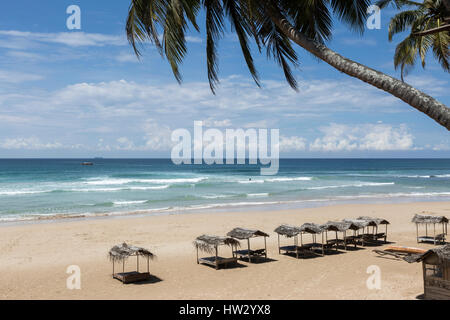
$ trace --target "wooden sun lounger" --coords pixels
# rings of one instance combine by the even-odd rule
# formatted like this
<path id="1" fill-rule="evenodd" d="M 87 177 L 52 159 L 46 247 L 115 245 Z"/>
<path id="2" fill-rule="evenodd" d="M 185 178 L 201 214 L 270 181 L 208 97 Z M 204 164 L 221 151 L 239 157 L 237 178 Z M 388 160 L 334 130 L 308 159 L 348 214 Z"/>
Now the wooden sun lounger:
<path id="1" fill-rule="evenodd" d="M 384 239 L 383 240 L 386 244 L 387 237 L 386 233 L 378 233 L 374 235 L 374 239 L 376 240 L 380 239 Z"/>
<path id="2" fill-rule="evenodd" d="M 319 251 L 321 255 L 330 250 L 335 246 L 335 243 L 323 243 L 325 244 L 319 243 L 312 243 L 304 245 L 311 248 L 309 249 L 312 250 L 316 252 Z"/>
<path id="3" fill-rule="evenodd" d="M 141 273 L 136 271 L 132 271 L 134 272 L 127 272 L 117 273 L 113 274 L 113 278 L 117 279 L 121 281 L 126 284 L 127 283 L 131 283 L 136 282 L 149 280 L 151 277 L 150 273 L 146 272 Z"/>
<path id="4" fill-rule="evenodd" d="M 216 268 L 216 269 L 220 269 L 218 268 L 223 265 L 226 266 L 229 264 L 236 264 L 238 259 L 236 258 L 238 257 L 225 258 L 218 256 L 211 256 L 213 257 L 208 257 L 198 258 L 198 263 L 200 263 L 210 265 Z"/>
<path id="5" fill-rule="evenodd" d="M 327 240 L 327 244 L 332 244 L 334 247 L 335 245 L 336 251 L 339 246 L 345 247 L 343 248 L 346 250 L 348 245 L 354 245 L 356 248 L 356 242 L 354 237 L 353 236 L 349 236 L 344 239 L 333 239 Z"/>
<path id="6" fill-rule="evenodd" d="M 367 244 L 380 244 L 380 241 L 377 239 L 384 239 L 384 242 L 386 242 L 386 235 L 385 233 L 381 233 L 375 234 L 365 233 L 367 234 L 361 234 L 356 236 L 355 240 L 360 244 L 363 246 L 364 246 Z"/>
<path id="7" fill-rule="evenodd" d="M 264 249 L 260 249 L 252 250 L 242 249 L 244 250 L 240 250 L 234 251 L 234 254 L 239 257 L 247 260 L 250 254 L 250 258 L 253 258 L 266 257 L 266 250 Z"/>
<path id="8" fill-rule="evenodd" d="M 285 246 L 278 248 L 281 250 L 279 251 L 283 251 L 287 254 L 290 253 L 294 253 L 298 259 L 299 255 L 315 255 L 316 253 L 312 251 L 312 247 L 311 245 L 307 245 L 299 246 L 291 245 L 289 246 Z"/>
<path id="9" fill-rule="evenodd" d="M 446 240 L 445 235 L 446 234 L 441 233 L 443 234 L 439 234 L 434 237 L 432 236 L 421 236 L 417 237 L 417 241 L 420 242 L 431 242 L 439 244 L 440 243 L 445 243 Z"/>

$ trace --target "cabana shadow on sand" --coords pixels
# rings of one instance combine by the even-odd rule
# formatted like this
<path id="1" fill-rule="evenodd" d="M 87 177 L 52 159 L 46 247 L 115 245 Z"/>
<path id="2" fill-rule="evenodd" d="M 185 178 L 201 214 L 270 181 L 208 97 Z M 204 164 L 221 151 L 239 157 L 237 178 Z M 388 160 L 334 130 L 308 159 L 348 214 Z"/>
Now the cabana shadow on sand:
<path id="1" fill-rule="evenodd" d="M 197 264 L 201 264 L 200 263 L 212 266 L 216 268 L 216 271 L 222 265 L 226 266 L 230 264 L 237 264 L 237 258 L 234 253 L 234 249 L 240 247 L 240 242 L 230 237 L 224 237 L 209 235 L 202 235 L 198 237 L 193 243 L 196 249 L 197 257 Z M 220 257 L 218 254 L 218 247 L 223 245 L 231 247 L 232 258 L 228 258 Z M 210 254 L 214 254 L 214 256 L 199 258 L 199 250 Z"/>
<path id="2" fill-rule="evenodd" d="M 130 283 L 150 280 L 151 276 L 149 270 L 149 260 L 153 260 L 156 256 L 148 250 L 144 248 L 129 245 L 124 242 L 123 244 L 117 245 L 110 249 L 109 253 L 109 257 L 112 262 L 113 266 L 112 274 L 113 278 L 117 279 L 123 283 Z M 132 256 L 136 256 L 137 264 L 136 271 L 125 272 L 125 260 Z M 139 256 L 146 258 L 147 262 L 147 272 L 139 272 Z M 122 262 L 122 272 L 116 273 L 115 270 L 115 262 Z"/>
<path id="3" fill-rule="evenodd" d="M 247 229 L 238 227 L 234 229 L 227 233 L 227 236 L 240 240 L 247 240 L 248 249 L 238 250 L 234 251 L 234 254 L 238 257 L 243 258 L 247 258 L 249 262 L 252 262 L 252 258 L 254 259 L 261 258 L 263 255 L 267 260 L 267 249 L 266 238 L 270 236 L 266 233 L 259 230 Z M 250 238 L 254 238 L 256 237 L 264 237 L 264 248 L 258 249 L 250 249 Z"/>

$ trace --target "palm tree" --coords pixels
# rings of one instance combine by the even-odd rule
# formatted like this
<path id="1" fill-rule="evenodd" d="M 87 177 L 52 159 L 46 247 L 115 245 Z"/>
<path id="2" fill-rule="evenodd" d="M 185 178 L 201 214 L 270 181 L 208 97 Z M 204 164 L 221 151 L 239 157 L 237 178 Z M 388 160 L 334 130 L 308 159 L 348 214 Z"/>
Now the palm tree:
<path id="1" fill-rule="evenodd" d="M 388 3 L 392 3 L 397 9 L 401 9 L 406 6 L 415 8 L 413 9 L 400 12 L 391 19 L 389 27 L 389 41 L 392 41 L 393 36 L 406 30 L 411 29 L 410 34 L 401 42 L 397 45 L 394 57 L 394 63 L 396 70 L 400 65 L 401 71 L 401 79 L 404 80 L 404 77 L 415 64 L 418 55 L 420 56 L 422 67 L 425 68 L 425 61 L 427 52 L 431 47 L 435 57 L 446 72 L 450 71 L 449 52 L 450 35 L 448 31 L 443 30 L 442 27 L 450 27 L 444 20 L 449 14 L 441 0 L 426 0 L 422 3 L 419 3 L 407 0 L 382 0 L 377 3 L 383 9 Z"/>
<path id="2" fill-rule="evenodd" d="M 147 41 L 154 43 L 162 55 L 168 59 L 175 77 L 180 83 L 181 75 L 178 67 L 187 52 L 185 34 L 190 24 L 199 32 L 196 19 L 203 8 L 205 13 L 207 70 L 210 86 L 213 93 L 218 82 L 217 43 L 223 35 L 226 19 L 239 39 L 243 55 L 249 70 L 257 85 L 259 85 L 259 79 L 250 49 L 250 39 L 254 40 L 260 51 L 265 48 L 268 57 L 280 65 L 287 81 L 292 88 L 296 89 L 297 85 L 290 66 L 296 66 L 298 58 L 291 44 L 296 44 L 340 71 L 394 95 L 418 110 L 424 113 L 446 128 L 450 131 L 450 109 L 435 99 L 402 81 L 344 57 L 328 48 L 325 43 L 332 36 L 332 15 L 344 22 L 353 30 L 363 32 L 370 0 L 189 0 L 131 0 L 126 27 L 128 39 L 138 56 L 140 55 L 140 45 Z M 162 38 L 158 33 L 162 30 Z"/>

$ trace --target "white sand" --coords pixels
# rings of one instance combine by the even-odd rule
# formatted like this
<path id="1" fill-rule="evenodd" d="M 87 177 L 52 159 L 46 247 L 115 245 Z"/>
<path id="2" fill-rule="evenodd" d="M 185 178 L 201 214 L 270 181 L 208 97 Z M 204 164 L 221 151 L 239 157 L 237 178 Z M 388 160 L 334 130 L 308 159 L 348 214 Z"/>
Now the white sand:
<path id="1" fill-rule="evenodd" d="M 423 292 L 421 265 L 380 258 L 370 248 L 310 259 L 299 259 L 277 254 L 277 237 L 273 230 L 282 223 L 300 225 L 305 222 L 323 223 L 329 220 L 340 220 L 346 217 L 353 218 L 361 215 L 378 216 L 390 220 L 387 239 L 401 245 L 429 248 L 433 246 L 415 243 L 415 226 L 410 222 L 413 214 L 426 210 L 449 216 L 450 202 L 428 202 L 428 203 L 344 205 L 283 211 L 257 211 L 116 218 L 31 224 L 16 226 L 0 225 L 0 299 L 7 299 L 337 299 L 414 299 Z M 204 233 L 222 235 L 237 226 L 260 229 L 269 233 L 268 243 L 269 257 L 276 261 L 257 264 L 241 263 L 243 267 L 217 270 L 206 266 L 196 264 L 195 250 L 192 244 L 195 237 Z M 108 250 L 114 245 L 123 241 L 147 248 L 157 254 L 158 260 L 151 262 L 150 271 L 162 281 L 153 283 L 124 285 L 111 277 L 112 266 L 107 257 Z M 81 269 L 81 290 L 66 289 L 66 268 L 70 265 L 78 265 Z M 366 285 L 367 268 L 372 265 L 380 266 L 381 274 L 381 290 L 369 290 Z M 251 244 L 263 246 L 263 239 L 255 239 Z M 136 264 L 133 258 L 127 265 L 130 271 Z M 223 256 L 230 253 L 230 248 L 222 248 Z M 293 240 L 283 239 L 283 243 L 290 244 Z"/>

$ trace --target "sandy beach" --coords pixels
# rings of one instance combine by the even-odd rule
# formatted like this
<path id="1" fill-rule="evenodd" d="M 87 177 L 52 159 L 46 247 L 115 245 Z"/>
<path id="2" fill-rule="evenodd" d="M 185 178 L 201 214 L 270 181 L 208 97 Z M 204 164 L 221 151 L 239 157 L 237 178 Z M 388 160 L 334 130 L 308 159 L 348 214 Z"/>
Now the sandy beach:
<path id="1" fill-rule="evenodd" d="M 338 220 L 365 215 L 383 217 L 391 222 L 388 231 L 388 241 L 401 245 L 430 248 L 428 244 L 416 244 L 415 239 L 415 226 L 410 222 L 413 215 L 425 210 L 449 216 L 450 202 L 423 202 L 418 203 L 384 204 L 354 204 L 282 211 L 255 211 L 216 213 L 200 213 L 138 217 L 127 217 L 73 221 L 62 221 L 17 225 L 0 225 L 0 299 L 416 299 L 423 291 L 421 265 L 377 257 L 372 251 L 373 247 L 310 259 L 298 259 L 278 254 L 276 234 L 272 231 L 282 223 L 300 225 L 306 222 L 324 223 L 329 220 Z M 267 242 L 270 261 L 256 264 L 241 262 L 239 267 L 218 270 L 202 265 L 197 265 L 195 251 L 191 241 L 203 233 L 222 235 L 237 226 L 262 229 L 271 235 Z M 108 249 L 122 241 L 149 249 L 157 255 L 157 259 L 151 262 L 150 271 L 155 277 L 152 283 L 124 285 L 111 277 L 112 266 L 107 257 Z M 70 290 L 66 288 L 67 268 L 71 265 L 78 265 L 81 269 L 81 290 Z M 370 265 L 380 266 L 381 274 L 381 290 L 369 290 L 365 284 L 369 275 L 366 271 Z M 260 238 L 251 242 L 256 246 L 264 244 Z M 130 260 L 127 266 L 131 270 L 135 265 L 135 260 Z M 224 256 L 229 254 L 229 248 L 222 248 Z M 292 240 L 282 239 L 283 243 L 290 244 Z"/>

